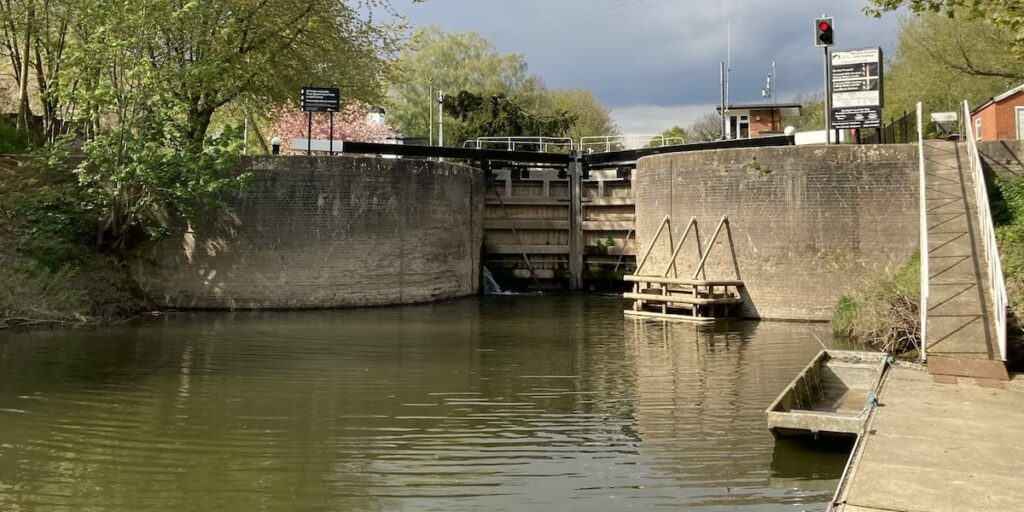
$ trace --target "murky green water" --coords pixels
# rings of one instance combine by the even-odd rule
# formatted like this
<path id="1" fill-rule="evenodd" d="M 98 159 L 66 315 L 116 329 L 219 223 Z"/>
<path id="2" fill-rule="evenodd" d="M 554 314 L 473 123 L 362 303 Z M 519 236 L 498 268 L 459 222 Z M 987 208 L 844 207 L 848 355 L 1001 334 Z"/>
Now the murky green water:
<path id="1" fill-rule="evenodd" d="M 497 297 L 413 307 L 331 312 L 181 315 L 97 331 L 0 333 L 0 510 L 238 510 L 558 510 L 823 510 L 845 461 L 845 452 L 820 453 L 795 445 L 775 446 L 764 426 L 764 408 L 820 348 L 807 325 L 745 322 L 711 327 L 623 320 L 619 300 L 575 297 Z"/>

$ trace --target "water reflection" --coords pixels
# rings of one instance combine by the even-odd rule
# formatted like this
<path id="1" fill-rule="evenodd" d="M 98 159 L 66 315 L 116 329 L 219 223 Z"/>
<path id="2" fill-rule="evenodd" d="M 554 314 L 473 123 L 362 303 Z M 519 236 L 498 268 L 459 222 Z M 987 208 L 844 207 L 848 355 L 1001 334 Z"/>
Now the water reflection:
<path id="1" fill-rule="evenodd" d="M 52 507 L 79 510 L 585 510 L 656 509 L 671 505 L 703 510 L 779 510 L 822 509 L 844 460 L 806 450 L 783 463 L 764 426 L 763 409 L 819 348 L 805 325 L 742 322 L 711 327 L 623 320 L 619 300 L 572 297 L 494 297 L 423 306 L 335 312 L 183 315 L 121 328 L 9 335 L 0 342 L 0 510 L 23 510 Z"/>

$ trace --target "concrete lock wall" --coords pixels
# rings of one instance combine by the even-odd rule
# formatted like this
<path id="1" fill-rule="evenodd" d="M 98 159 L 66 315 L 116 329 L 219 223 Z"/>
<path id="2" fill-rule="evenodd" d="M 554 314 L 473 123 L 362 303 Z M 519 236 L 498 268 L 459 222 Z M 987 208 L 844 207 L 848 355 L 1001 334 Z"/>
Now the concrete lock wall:
<path id="1" fill-rule="evenodd" d="M 484 189 L 481 171 L 462 166 L 409 159 L 270 157 L 250 159 L 245 165 L 255 174 L 252 186 L 230 198 L 227 209 L 206 215 L 191 226 L 149 247 L 133 265 L 133 272 L 144 291 L 162 307 L 229 309 L 345 307 L 414 303 L 471 295 L 478 292 Z"/>
<path id="2" fill-rule="evenodd" d="M 640 159 L 635 180 L 637 238 L 643 255 L 665 215 L 672 216 L 673 242 L 677 243 L 691 217 L 696 216 L 703 244 L 709 240 L 721 216 L 728 215 L 741 279 L 746 282 L 745 316 L 769 319 L 828 320 L 838 299 L 867 280 L 899 269 L 918 249 L 918 163 L 916 145 L 879 145 L 875 146 L 812 146 L 723 150 L 659 155 Z M 708 259 L 707 278 L 731 278 L 736 274 L 724 230 Z M 641 273 L 661 275 L 671 254 L 664 234 Z M 697 248 L 691 234 L 678 260 L 679 277 L 690 277 L 697 264 Z"/>
<path id="3" fill-rule="evenodd" d="M 1002 140 L 994 141 L 978 142 L 978 148 L 984 169 L 988 173 L 1005 178 L 1012 178 L 1016 179 L 1024 175 L 1024 162 L 1022 158 L 1024 154 L 1024 141 L 1016 140 Z"/>

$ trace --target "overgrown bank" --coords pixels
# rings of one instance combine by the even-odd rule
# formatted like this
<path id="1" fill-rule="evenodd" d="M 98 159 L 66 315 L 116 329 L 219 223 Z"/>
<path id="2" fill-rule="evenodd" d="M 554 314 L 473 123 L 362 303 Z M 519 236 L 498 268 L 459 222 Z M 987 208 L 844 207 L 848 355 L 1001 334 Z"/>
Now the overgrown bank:
<path id="1" fill-rule="evenodd" d="M 893 274 L 877 277 L 850 295 L 841 298 L 833 313 L 832 326 L 835 333 L 857 343 L 893 354 L 906 353 L 920 344 L 920 259 L 916 253 L 906 264 Z"/>
<path id="2" fill-rule="evenodd" d="M 82 192 L 73 173 L 0 156 L 0 237 L 0 328 L 39 325 L 67 326 L 116 321 L 131 316 L 146 306 L 140 294 L 117 256 L 99 251 L 95 243 L 97 228 L 96 215 L 83 207 Z"/>

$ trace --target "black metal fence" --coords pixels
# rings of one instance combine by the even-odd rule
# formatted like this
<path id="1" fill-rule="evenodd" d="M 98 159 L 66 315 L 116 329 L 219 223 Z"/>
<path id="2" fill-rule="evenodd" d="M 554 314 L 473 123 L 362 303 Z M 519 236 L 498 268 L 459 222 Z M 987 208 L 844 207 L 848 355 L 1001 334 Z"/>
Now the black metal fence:
<path id="1" fill-rule="evenodd" d="M 865 144 L 900 144 L 916 142 L 917 137 L 916 130 L 915 112 L 907 112 L 905 111 L 902 116 L 892 119 L 881 127 L 873 130 L 864 130 L 858 142 Z"/>

